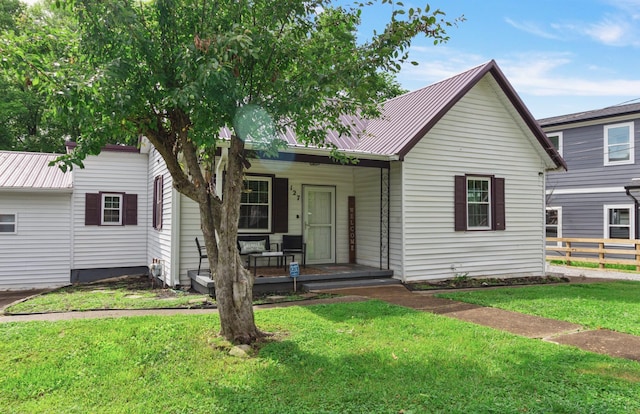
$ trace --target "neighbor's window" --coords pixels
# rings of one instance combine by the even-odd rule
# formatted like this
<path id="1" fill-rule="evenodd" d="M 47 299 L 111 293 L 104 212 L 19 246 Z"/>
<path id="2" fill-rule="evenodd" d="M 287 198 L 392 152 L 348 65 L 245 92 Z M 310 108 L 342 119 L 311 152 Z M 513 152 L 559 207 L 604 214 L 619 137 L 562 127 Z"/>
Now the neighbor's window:
<path id="1" fill-rule="evenodd" d="M 239 225 L 239 229 L 243 230 L 271 232 L 271 185 L 272 181 L 270 177 L 249 176 L 244 179 L 241 199 Z"/>
<path id="2" fill-rule="evenodd" d="M 101 225 L 122 225 L 122 204 L 123 194 L 110 194 L 106 193 L 102 195 L 102 216 Z"/>
<path id="3" fill-rule="evenodd" d="M 609 165 L 630 164 L 634 163 L 634 126 L 632 121 L 628 123 L 611 125 L 604 126 L 604 165 Z"/>
<path id="4" fill-rule="evenodd" d="M 604 205 L 605 221 L 605 238 L 622 239 L 634 239 L 634 227 L 633 206 L 627 205 Z"/>
<path id="5" fill-rule="evenodd" d="M 0 215 L 0 233 L 6 233 L 13 234 L 17 233 L 17 214 L 8 214 L 4 213 Z"/>
<path id="6" fill-rule="evenodd" d="M 558 238 L 562 237 L 562 207 L 546 207 L 546 223 L 545 227 L 546 233 L 546 237 L 551 237 Z M 558 246 L 562 246 L 562 242 L 555 242 Z"/>
<path id="7" fill-rule="evenodd" d="M 546 134 L 548 138 L 554 146 L 555 148 L 562 157 L 563 153 L 563 132 L 554 132 L 552 133 Z"/>

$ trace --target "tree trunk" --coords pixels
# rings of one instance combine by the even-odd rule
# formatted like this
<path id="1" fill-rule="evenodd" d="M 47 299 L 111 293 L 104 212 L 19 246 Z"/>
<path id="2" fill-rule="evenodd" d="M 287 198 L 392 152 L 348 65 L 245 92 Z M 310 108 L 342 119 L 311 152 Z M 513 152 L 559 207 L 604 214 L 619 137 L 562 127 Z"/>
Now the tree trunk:
<path id="1" fill-rule="evenodd" d="M 237 249 L 238 220 L 239 216 L 241 193 L 243 186 L 243 142 L 233 137 L 230 150 L 223 192 L 223 204 L 210 203 L 200 206 L 201 223 L 203 234 L 208 251 L 217 253 L 209 255 L 210 269 L 214 269 L 212 275 L 215 285 L 215 291 L 221 326 L 221 335 L 235 344 L 250 344 L 265 334 L 256 327 L 253 312 L 253 275 L 245 269 Z M 218 236 L 216 242 L 215 228 Z"/>

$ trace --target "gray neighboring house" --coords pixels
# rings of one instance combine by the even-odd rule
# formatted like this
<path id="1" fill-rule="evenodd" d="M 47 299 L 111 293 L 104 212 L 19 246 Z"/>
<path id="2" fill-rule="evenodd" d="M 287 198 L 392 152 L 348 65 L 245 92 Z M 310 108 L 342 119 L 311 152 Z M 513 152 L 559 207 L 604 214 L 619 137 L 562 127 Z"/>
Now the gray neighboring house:
<path id="1" fill-rule="evenodd" d="M 568 172 L 548 174 L 546 182 L 547 204 L 547 236 L 597 238 L 638 239 L 638 213 L 634 207 L 634 200 L 626 194 L 625 187 L 632 184 L 640 185 L 640 169 L 636 160 L 635 149 L 640 141 L 640 103 L 636 103 L 542 119 L 538 120 L 544 131 L 566 161 Z"/>

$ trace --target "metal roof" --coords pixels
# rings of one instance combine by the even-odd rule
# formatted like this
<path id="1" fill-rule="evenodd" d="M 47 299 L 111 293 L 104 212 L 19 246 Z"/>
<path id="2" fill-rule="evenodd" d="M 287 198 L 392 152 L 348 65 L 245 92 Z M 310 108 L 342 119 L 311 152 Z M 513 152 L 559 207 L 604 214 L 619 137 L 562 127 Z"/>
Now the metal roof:
<path id="1" fill-rule="evenodd" d="M 0 190 L 49 190 L 62 191 L 66 190 L 71 191 L 72 187 L 72 176 L 71 172 L 64 173 L 58 167 L 54 166 L 49 167 L 48 164 L 60 156 L 56 154 L 0 151 Z"/>
<path id="2" fill-rule="evenodd" d="M 563 115 L 541 119 L 537 121 L 544 127 L 548 127 L 567 124 L 612 117 L 640 113 L 640 103 L 634 103 L 632 104 L 612 106 L 600 109 Z"/>

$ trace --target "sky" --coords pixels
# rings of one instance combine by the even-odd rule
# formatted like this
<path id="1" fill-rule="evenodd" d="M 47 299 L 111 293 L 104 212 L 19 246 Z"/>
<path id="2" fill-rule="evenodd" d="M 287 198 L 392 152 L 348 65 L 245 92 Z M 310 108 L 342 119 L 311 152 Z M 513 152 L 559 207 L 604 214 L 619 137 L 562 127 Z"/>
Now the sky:
<path id="1" fill-rule="evenodd" d="M 445 44 L 434 46 L 432 41 L 421 39 L 413 41 L 409 59 L 419 62 L 419 66 L 405 65 L 397 77 L 404 89 L 415 90 L 494 59 L 532 114 L 537 119 L 602 108 L 625 103 L 640 103 L 640 0 L 432 0 L 428 2 L 432 9 L 441 9 L 450 20 L 463 15 L 466 20 L 447 30 L 450 40 Z M 391 10 L 390 5 L 381 5 L 363 14 L 361 33 L 382 28 L 389 17 Z M 405 7 L 419 7 L 425 4 L 416 0 L 404 0 Z"/>
<path id="2" fill-rule="evenodd" d="M 463 15 L 466 20 L 447 30 L 450 40 L 445 44 L 434 46 L 432 39 L 416 39 L 411 46 L 410 59 L 419 62 L 418 66 L 404 65 L 397 79 L 405 89 L 414 90 L 444 79 L 494 59 L 536 119 L 603 108 L 624 103 L 640 103 L 640 0 L 404 0 L 405 7 L 423 7 L 428 2 L 432 9 L 440 9 L 452 20 Z M 382 30 L 392 11 L 390 4 L 379 4 L 364 11 L 359 36 L 363 39 L 375 29 Z M 352 0 L 338 0 L 338 4 L 352 4 Z"/>

